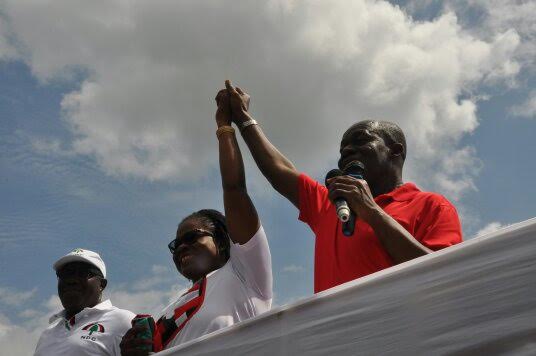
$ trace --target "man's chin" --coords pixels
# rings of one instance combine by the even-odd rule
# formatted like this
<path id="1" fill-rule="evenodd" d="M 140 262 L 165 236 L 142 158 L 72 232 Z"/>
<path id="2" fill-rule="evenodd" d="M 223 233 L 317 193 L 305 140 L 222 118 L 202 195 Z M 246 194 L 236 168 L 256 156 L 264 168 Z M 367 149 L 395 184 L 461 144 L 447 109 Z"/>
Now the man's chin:
<path id="1" fill-rule="evenodd" d="M 82 294 L 78 292 L 65 292 L 60 296 L 60 300 L 63 306 L 66 310 L 79 308 L 78 307 L 82 304 Z"/>

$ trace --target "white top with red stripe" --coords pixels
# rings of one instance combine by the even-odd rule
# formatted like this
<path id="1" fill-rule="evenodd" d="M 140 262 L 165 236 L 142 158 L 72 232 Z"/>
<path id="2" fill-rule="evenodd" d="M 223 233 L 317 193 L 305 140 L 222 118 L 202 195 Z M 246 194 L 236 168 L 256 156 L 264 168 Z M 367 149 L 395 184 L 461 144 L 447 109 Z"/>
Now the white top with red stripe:
<path id="1" fill-rule="evenodd" d="M 245 244 L 231 244 L 230 259 L 223 267 L 210 273 L 201 283 L 195 285 L 187 292 L 181 295 L 172 303 L 164 309 L 160 315 L 166 318 L 173 318 L 177 327 L 175 334 L 165 344 L 165 348 L 176 346 L 222 328 L 229 326 L 267 311 L 270 309 L 272 300 L 272 272 L 270 251 L 264 230 L 261 226 L 254 236 Z"/>
<path id="2" fill-rule="evenodd" d="M 109 299 L 91 308 L 86 308 L 68 320 L 65 319 L 65 310 L 50 317 L 51 325 L 42 333 L 37 345 L 34 356 L 42 356 L 59 355 L 63 356 L 120 355 L 119 344 L 123 336 L 131 326 L 131 321 L 135 314 L 127 310 L 120 309 L 113 306 Z"/>

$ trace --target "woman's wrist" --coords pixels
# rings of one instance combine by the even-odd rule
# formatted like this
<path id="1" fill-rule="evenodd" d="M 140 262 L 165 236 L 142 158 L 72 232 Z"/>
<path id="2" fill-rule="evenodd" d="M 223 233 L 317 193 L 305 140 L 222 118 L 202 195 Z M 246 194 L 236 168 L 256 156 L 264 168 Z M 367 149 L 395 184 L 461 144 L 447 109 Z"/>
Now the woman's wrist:
<path id="1" fill-rule="evenodd" d="M 216 121 L 217 125 L 218 129 L 219 128 L 223 126 L 232 126 L 232 121 Z"/>
<path id="2" fill-rule="evenodd" d="M 230 135 L 230 134 L 234 135 L 235 130 L 232 126 L 228 125 L 221 125 L 223 126 L 219 126 L 219 127 L 216 131 L 216 135 L 218 139 L 224 135 Z"/>

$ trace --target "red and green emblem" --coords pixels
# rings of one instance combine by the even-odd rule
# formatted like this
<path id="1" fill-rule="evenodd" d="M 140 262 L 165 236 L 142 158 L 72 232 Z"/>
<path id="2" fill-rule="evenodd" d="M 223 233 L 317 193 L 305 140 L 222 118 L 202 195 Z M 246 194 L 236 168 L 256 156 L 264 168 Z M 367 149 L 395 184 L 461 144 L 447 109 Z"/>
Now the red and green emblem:
<path id="1" fill-rule="evenodd" d="M 104 328 L 101 324 L 97 323 L 93 323 L 85 326 L 84 326 L 82 330 L 86 330 L 89 331 L 89 335 L 91 335 L 95 332 L 104 333 L 105 329 Z"/>

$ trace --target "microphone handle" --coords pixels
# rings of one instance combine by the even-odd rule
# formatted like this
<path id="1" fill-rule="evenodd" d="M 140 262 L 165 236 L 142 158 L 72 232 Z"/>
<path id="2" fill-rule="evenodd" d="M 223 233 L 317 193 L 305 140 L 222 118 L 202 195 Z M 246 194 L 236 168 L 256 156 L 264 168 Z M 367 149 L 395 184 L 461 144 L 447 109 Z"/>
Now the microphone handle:
<path id="1" fill-rule="evenodd" d="M 352 214 L 352 213 L 347 203 L 344 199 L 340 198 L 335 200 L 336 210 L 337 215 L 339 219 L 343 222 L 347 222 Z"/>
<path id="2" fill-rule="evenodd" d="M 345 236 L 349 237 L 353 235 L 354 234 L 356 217 L 354 213 L 350 211 L 350 213 L 349 217 L 347 221 L 343 222 L 342 227 L 342 231 Z M 363 176 L 360 174 L 347 174 L 350 176 L 357 179 L 363 179 Z"/>
<path id="3" fill-rule="evenodd" d="M 349 237 L 353 235 L 354 234 L 355 226 L 355 221 L 356 217 L 354 213 L 352 212 L 348 220 L 349 221 L 343 222 L 342 227 L 342 231 L 345 236 Z"/>

